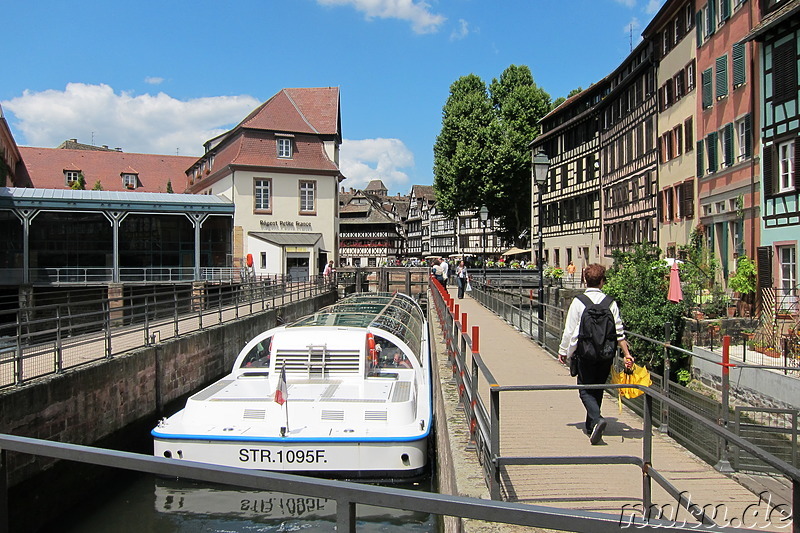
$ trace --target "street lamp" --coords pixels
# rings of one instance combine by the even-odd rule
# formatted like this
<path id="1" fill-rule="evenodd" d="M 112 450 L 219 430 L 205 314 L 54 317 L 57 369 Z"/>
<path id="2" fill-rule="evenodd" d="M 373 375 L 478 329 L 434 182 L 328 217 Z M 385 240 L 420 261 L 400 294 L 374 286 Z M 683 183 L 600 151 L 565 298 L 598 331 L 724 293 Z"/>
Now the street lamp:
<path id="1" fill-rule="evenodd" d="M 489 215 L 488 208 L 484 205 L 482 205 L 479 211 L 479 217 L 481 221 L 483 228 L 483 235 L 482 239 L 483 249 L 482 271 L 483 281 L 485 285 L 486 279 L 486 272 L 485 268 L 486 264 L 486 249 L 487 245 L 486 234 L 486 228 Z"/>
<path id="2" fill-rule="evenodd" d="M 542 198 L 544 185 L 546 184 L 549 168 L 549 160 L 545 152 L 541 148 L 533 155 L 532 162 L 534 179 L 537 185 L 538 193 L 538 249 L 537 268 L 539 276 L 538 289 L 538 298 L 539 340 L 540 344 L 544 344 L 544 307 L 543 300 L 544 294 L 543 271 L 543 221 Z"/>

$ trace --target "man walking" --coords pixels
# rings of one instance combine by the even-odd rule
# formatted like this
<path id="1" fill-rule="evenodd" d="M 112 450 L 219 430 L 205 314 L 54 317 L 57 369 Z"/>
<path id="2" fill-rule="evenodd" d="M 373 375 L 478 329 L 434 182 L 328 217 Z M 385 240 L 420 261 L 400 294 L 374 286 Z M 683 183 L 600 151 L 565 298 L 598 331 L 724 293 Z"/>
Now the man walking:
<path id="1" fill-rule="evenodd" d="M 577 384 L 605 384 L 608 378 L 615 353 L 618 345 L 625 358 L 625 364 L 628 368 L 634 363 L 624 334 L 624 330 L 617 304 L 601 290 L 605 282 L 605 267 L 599 264 L 591 264 L 583 271 L 587 287 L 586 292 L 574 298 L 568 310 L 565 327 L 559 349 L 559 361 L 565 363 L 570 359 L 571 375 L 577 375 Z M 599 444 L 607 424 L 600 413 L 604 389 L 581 389 L 578 394 L 586 410 L 585 431 L 590 437 L 591 445 Z M 572 358 L 576 358 L 577 365 L 573 364 Z"/>
<path id="2" fill-rule="evenodd" d="M 443 286 L 446 288 L 449 277 L 449 264 L 446 258 L 442 258 L 441 263 L 442 268 Z"/>

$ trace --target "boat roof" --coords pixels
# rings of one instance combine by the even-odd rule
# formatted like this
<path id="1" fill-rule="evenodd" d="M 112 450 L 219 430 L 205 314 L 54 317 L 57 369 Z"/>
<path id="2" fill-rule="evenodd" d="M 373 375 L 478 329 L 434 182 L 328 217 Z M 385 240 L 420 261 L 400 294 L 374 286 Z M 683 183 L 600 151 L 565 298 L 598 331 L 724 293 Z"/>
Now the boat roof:
<path id="1" fill-rule="evenodd" d="M 361 293 L 344 299 L 315 313 L 288 325 L 287 328 L 316 326 L 331 326 L 380 329 L 396 336 L 414 351 L 418 351 L 423 337 L 424 315 L 420 306 L 410 297 L 401 293 Z"/>

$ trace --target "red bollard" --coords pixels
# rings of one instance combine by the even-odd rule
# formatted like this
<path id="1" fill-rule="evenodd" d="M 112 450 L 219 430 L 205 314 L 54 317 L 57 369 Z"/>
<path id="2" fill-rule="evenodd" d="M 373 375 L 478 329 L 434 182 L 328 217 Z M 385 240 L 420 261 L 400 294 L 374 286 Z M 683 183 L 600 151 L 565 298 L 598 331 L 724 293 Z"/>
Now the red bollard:
<path id="1" fill-rule="evenodd" d="M 479 326 L 472 326 L 472 353 L 479 353 Z"/>
<path id="2" fill-rule="evenodd" d="M 467 313 L 462 313 L 461 316 L 461 328 L 462 332 L 466 333 L 467 329 Z"/>

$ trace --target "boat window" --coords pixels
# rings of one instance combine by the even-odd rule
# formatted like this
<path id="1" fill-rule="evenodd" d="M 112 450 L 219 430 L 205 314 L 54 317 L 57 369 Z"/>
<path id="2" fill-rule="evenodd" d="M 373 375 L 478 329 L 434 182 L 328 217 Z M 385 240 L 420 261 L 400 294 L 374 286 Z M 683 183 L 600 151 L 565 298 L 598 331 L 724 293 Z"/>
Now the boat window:
<path id="1" fill-rule="evenodd" d="M 376 340 L 376 349 L 378 353 L 378 368 L 412 368 L 412 364 L 402 350 L 392 342 L 386 339 L 378 337 Z"/>
<path id="2" fill-rule="evenodd" d="M 250 351 L 244 359 L 241 366 L 243 368 L 264 368 L 269 367 L 270 361 L 270 349 L 272 337 L 268 337 L 255 345 Z"/>

